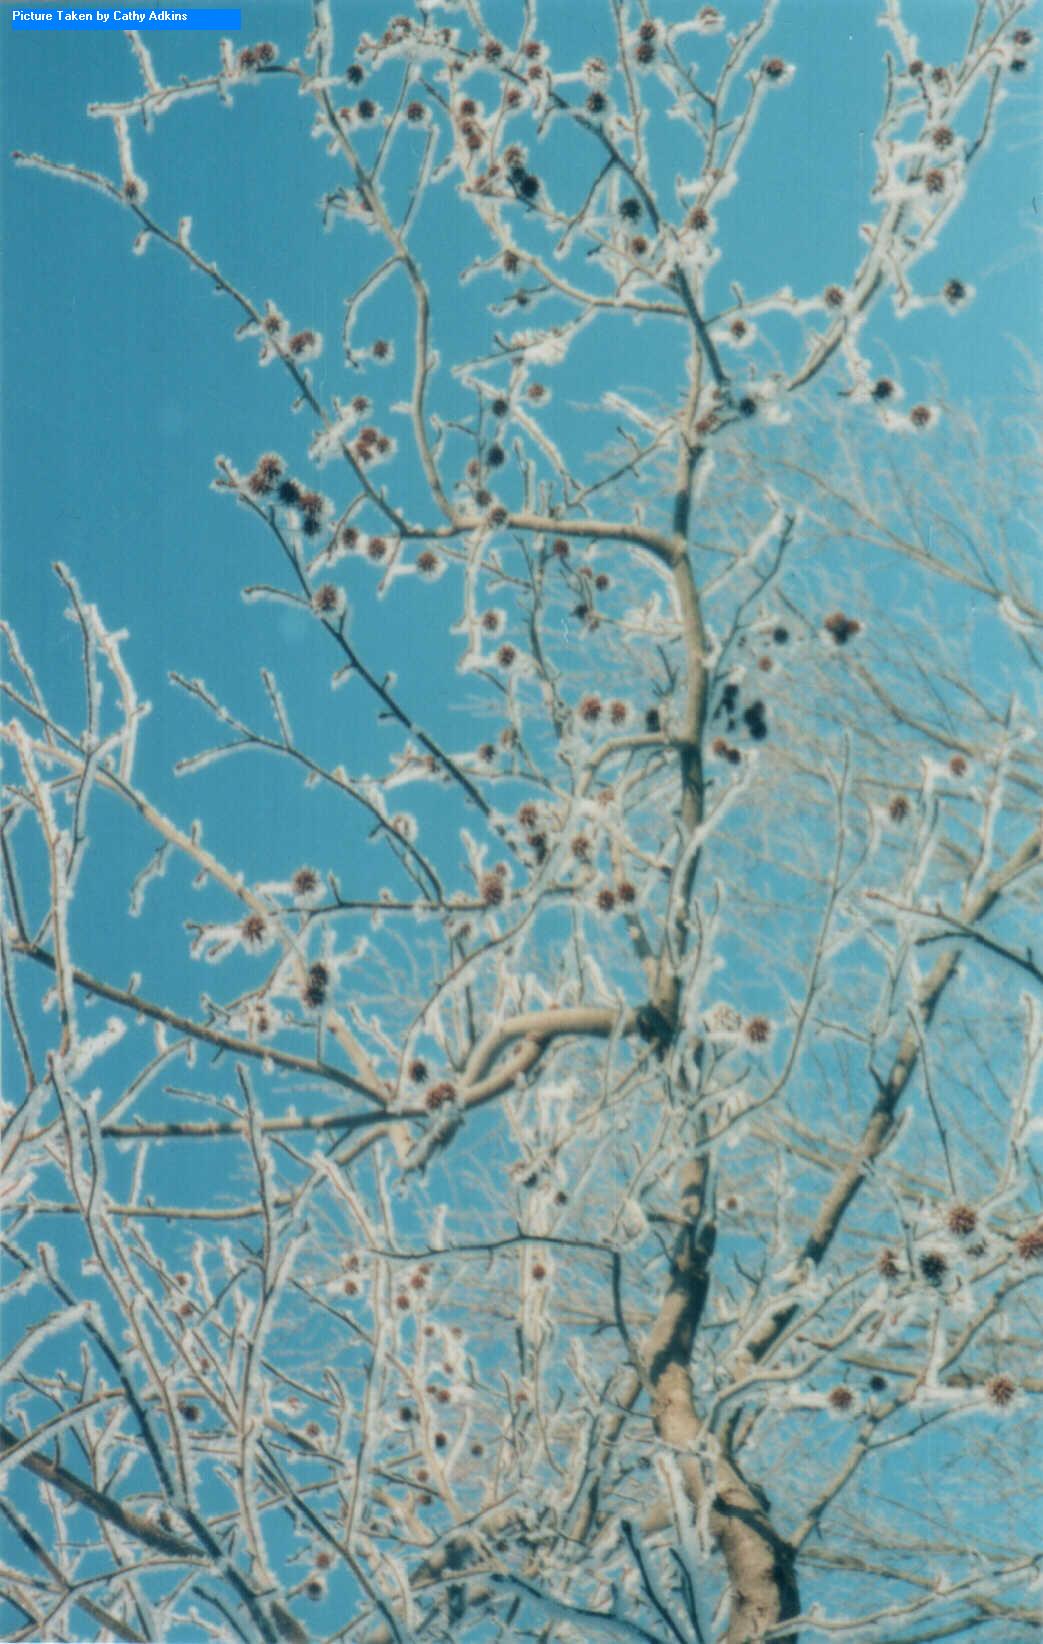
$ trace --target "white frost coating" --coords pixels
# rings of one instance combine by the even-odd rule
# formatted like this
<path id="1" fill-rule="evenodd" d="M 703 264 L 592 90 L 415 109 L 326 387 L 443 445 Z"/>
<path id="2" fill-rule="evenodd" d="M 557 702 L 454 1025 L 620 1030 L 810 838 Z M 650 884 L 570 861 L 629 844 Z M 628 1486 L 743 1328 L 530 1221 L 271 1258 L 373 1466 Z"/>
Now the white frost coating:
<path id="1" fill-rule="evenodd" d="M 715 327 L 712 335 L 715 341 L 738 350 L 748 349 L 757 340 L 758 334 L 756 325 L 736 314 L 728 323 Z"/>
<path id="2" fill-rule="evenodd" d="M 130 782 L 132 776 L 138 724 L 151 711 L 149 703 L 139 703 L 136 688 L 122 657 L 120 649 L 121 643 L 130 637 L 127 629 L 108 632 L 95 604 L 86 607 L 86 616 L 95 640 L 107 663 L 119 687 L 124 724 L 118 736 L 107 740 L 105 747 L 116 741 L 121 747 L 119 774 L 122 780 Z"/>
<path id="3" fill-rule="evenodd" d="M 530 364 L 558 365 L 564 362 L 574 337 L 590 323 L 593 317 L 593 311 L 566 326 L 556 327 L 544 332 L 524 331 L 515 332 L 511 339 L 511 348 L 523 350 Z"/>
<path id="4" fill-rule="evenodd" d="M 66 1070 L 70 1079 L 75 1079 L 82 1075 L 93 1062 L 122 1040 L 126 1031 L 126 1024 L 117 1017 L 110 1017 L 104 1030 L 99 1034 L 80 1039 L 67 1064 Z"/>
<path id="5" fill-rule="evenodd" d="M 0 1374 L 8 1384 L 19 1372 L 23 1363 L 36 1348 L 65 1329 L 79 1324 L 85 1315 L 87 1303 L 80 1303 L 52 1314 L 28 1328 L 22 1338 L 0 1364 Z"/>
<path id="6" fill-rule="evenodd" d="M 592 993 L 597 1000 L 620 1005 L 622 998 L 619 987 L 610 984 L 591 951 L 587 950 L 582 954 L 582 964 Z"/>
<path id="7" fill-rule="evenodd" d="M 890 30 L 899 51 L 907 62 L 915 60 L 919 55 L 917 36 L 906 28 L 902 19 L 898 0 L 885 0 L 884 12 L 877 19 L 878 25 Z"/>
<path id="8" fill-rule="evenodd" d="M 601 405 L 603 409 L 615 412 L 626 417 L 652 433 L 659 435 L 663 429 L 661 421 L 655 419 L 618 392 L 611 390 L 604 393 L 601 398 Z"/>
<path id="9" fill-rule="evenodd" d="M 261 670 L 261 677 L 284 743 L 288 746 L 293 742 L 293 736 L 283 698 L 273 673 L 266 668 Z"/>
<path id="10" fill-rule="evenodd" d="M 641 1239 L 648 1231 L 648 1222 L 646 1214 L 634 1195 L 628 1195 L 622 1207 L 620 1215 L 621 1231 L 626 1238 L 633 1241 Z"/>
<path id="11" fill-rule="evenodd" d="M 139 872 L 132 883 L 129 908 L 130 917 L 138 918 L 143 909 L 146 890 L 152 881 L 164 876 L 172 849 L 170 841 L 164 841 L 153 854 L 149 862 Z"/>
<path id="12" fill-rule="evenodd" d="M 527 1274 L 523 1280 L 522 1303 L 520 1322 L 524 1338 L 536 1351 L 545 1344 L 553 1332 L 546 1315 L 546 1308 L 544 1283 Z"/>
<path id="13" fill-rule="evenodd" d="M 7 1177 L 0 1177 L 0 1206 L 17 1204 L 20 1200 L 27 1200 L 32 1191 L 36 1176 L 35 1171 L 27 1170 L 15 1179 L 9 1173 Z M 27 1276 L 30 1283 L 35 1282 L 34 1277 L 30 1272 Z"/>
<path id="14" fill-rule="evenodd" d="M 161 86 L 156 75 L 151 55 L 138 30 L 128 30 L 127 36 L 140 70 L 145 87 L 148 92 L 155 94 L 160 92 Z"/>
<path id="15" fill-rule="evenodd" d="M 216 924 L 203 928 L 194 939 L 189 950 L 191 957 L 200 958 L 211 964 L 217 963 L 241 943 L 242 934 L 238 924 Z"/>
<path id="16" fill-rule="evenodd" d="M 1005 594 L 998 601 L 996 609 L 1002 621 L 1019 633 L 1024 633 L 1043 628 L 1043 622 L 1031 616 L 1019 607 L 1009 595 Z"/>
<path id="17" fill-rule="evenodd" d="M 314 26 L 308 38 L 304 54 L 315 59 L 317 76 L 323 77 L 327 76 L 334 45 L 334 37 L 329 0 L 314 0 L 313 9 Z M 307 88 L 301 87 L 302 92 Z"/>
<path id="18" fill-rule="evenodd" d="M 133 161 L 128 126 L 125 116 L 117 115 L 113 120 L 114 135 L 116 140 L 120 166 L 124 180 L 133 175 Z"/>
<path id="19" fill-rule="evenodd" d="M 53 1440 L 62 1431 L 82 1418 L 83 1411 L 77 1407 L 47 1421 L 31 1435 L 13 1445 L 6 1453 L 4 1465 L 0 1466 L 0 1489 L 6 1490 L 7 1476 L 11 1467 L 19 1464 L 22 1460 Z M 78 1322 L 81 1315 L 89 1310 L 85 1307 L 68 1311 L 59 1322 Z M 55 1626 L 54 1616 L 55 1612 L 51 1612 L 51 1629 Z"/>
<path id="20" fill-rule="evenodd" d="M 259 585 L 252 585 L 243 589 L 240 596 L 244 603 L 271 603 L 283 606 L 290 603 L 295 609 L 300 609 L 301 600 L 283 590 Z M 179 761 L 179 766 L 183 769 L 188 765 L 188 761 Z M 334 557 L 329 555 L 329 563 L 335 563 Z"/>
<path id="21" fill-rule="evenodd" d="M 526 1594 L 528 1605 L 537 1613 L 566 1624 L 571 1624 L 575 1636 L 580 1636 L 575 1630 L 578 1622 L 582 1622 L 583 1636 L 589 1639 L 602 1639 L 615 1641 L 619 1644 L 635 1644 L 635 1640 L 647 1638 L 647 1633 L 637 1631 L 636 1626 L 626 1620 L 585 1608 L 577 1612 L 568 1605 L 506 1574 L 499 1579 L 514 1586 Z"/>
<path id="22" fill-rule="evenodd" d="M 455 1102 L 448 1102 L 436 1118 L 409 1148 L 401 1165 L 403 1176 L 417 1170 L 423 1176 L 432 1157 L 449 1144 L 463 1125 L 464 1115 Z"/>
<path id="23" fill-rule="evenodd" d="M 687 1492 L 678 1459 L 671 1451 L 659 1453 L 656 1459 L 657 1469 L 663 1481 L 670 1503 L 682 1555 L 695 1585 L 696 1576 L 710 1550 L 711 1540 L 709 1532 L 708 1513 L 698 1518 Z"/>
<path id="24" fill-rule="evenodd" d="M 518 425 L 526 431 L 537 445 L 542 449 L 550 462 L 559 473 L 566 472 L 565 459 L 557 446 L 534 420 L 520 407 L 516 407 L 513 414 Z M 540 403 L 546 404 L 546 399 Z"/>
<path id="25" fill-rule="evenodd" d="M 10 738 L 15 744 L 23 769 L 42 813 L 41 820 L 50 849 L 54 890 L 52 916 L 56 928 L 53 941 L 54 953 L 64 956 L 56 987 L 64 983 L 62 1002 L 66 1011 L 69 1044 L 76 1043 L 76 1006 L 75 991 L 71 976 L 62 974 L 70 952 L 68 929 L 70 898 L 67 869 L 71 853 L 71 839 L 57 827 L 49 786 L 42 779 L 37 768 L 31 743 L 22 725 L 13 719 L 8 728 Z"/>
<path id="26" fill-rule="evenodd" d="M 335 417 L 330 424 L 316 432 L 309 447 L 309 458 L 320 468 L 330 461 L 341 457 L 341 446 L 347 442 L 351 432 L 360 420 L 360 414 L 354 410 L 351 404 L 344 405 L 336 397 L 334 401 Z"/>

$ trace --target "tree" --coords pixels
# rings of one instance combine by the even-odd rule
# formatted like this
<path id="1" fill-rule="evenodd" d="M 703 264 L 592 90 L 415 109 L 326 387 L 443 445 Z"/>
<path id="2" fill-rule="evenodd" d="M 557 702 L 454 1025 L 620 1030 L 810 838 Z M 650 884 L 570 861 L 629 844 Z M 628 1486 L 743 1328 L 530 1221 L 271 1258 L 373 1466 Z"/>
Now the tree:
<path id="1" fill-rule="evenodd" d="M 954 4 L 921 45 L 890 0 L 857 255 L 795 292 L 733 212 L 738 170 L 806 128 L 824 88 L 781 56 L 773 7 L 648 7 L 610 0 L 582 23 L 472 1 L 388 19 L 372 0 L 346 69 L 327 0 L 315 0 L 307 44 L 231 46 L 200 76 L 158 70 L 143 34 L 130 34 L 139 89 L 90 111 L 115 137 L 119 174 L 22 151 L 21 164 L 99 192 L 147 249 L 199 274 L 269 373 L 247 394 L 227 361 L 210 555 L 251 566 L 219 688 L 177 670 L 169 676 L 193 718 L 160 703 L 153 717 L 194 737 L 173 781 L 141 778 L 151 732 L 116 589 L 103 610 L 79 569 L 55 565 L 83 667 L 77 699 L 64 650 L 40 662 L 7 626 L 4 987 L 8 1019 L 7 1190 L 7 1637 L 708 1640 L 1039 1636 L 1038 1451 L 1028 1449 L 1043 1235 L 1032 1099 L 1043 1047 L 1032 913 L 1038 900 L 1040 755 L 1031 730 L 1043 618 L 1031 585 L 1038 452 L 1020 388 L 995 415 L 966 411 L 915 353 L 940 313 L 966 309 L 988 265 L 937 276 L 937 257 L 1035 45 L 1018 0 Z M 306 108 L 322 151 L 322 255 L 307 246 L 313 315 L 283 312 L 160 207 L 189 161 L 159 138 L 212 99 L 230 130 L 251 97 L 291 128 Z M 228 141 L 200 152 L 249 195 L 249 219 L 297 209 Z M 254 413 L 273 426 L 288 391 L 297 418 L 258 455 L 238 431 Z M 161 661 L 175 668 L 207 601 L 201 586 Z M 261 646 L 260 693 L 238 653 Z"/>

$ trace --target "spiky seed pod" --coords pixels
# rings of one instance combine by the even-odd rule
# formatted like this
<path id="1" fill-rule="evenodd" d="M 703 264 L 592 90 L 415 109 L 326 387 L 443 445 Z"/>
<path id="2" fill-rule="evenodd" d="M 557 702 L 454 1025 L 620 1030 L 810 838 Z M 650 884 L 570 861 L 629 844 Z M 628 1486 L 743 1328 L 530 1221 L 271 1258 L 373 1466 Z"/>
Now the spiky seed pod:
<path id="1" fill-rule="evenodd" d="M 313 896 L 321 887 L 321 881 L 316 870 L 305 865 L 295 871 L 291 880 L 292 893 L 297 897 Z"/>
<path id="2" fill-rule="evenodd" d="M 1020 1259 L 1024 1261 L 1039 1260 L 1043 1255 L 1043 1222 L 1034 1227 L 1022 1233 L 1017 1239 L 1015 1248 Z"/>
<path id="3" fill-rule="evenodd" d="M 479 887 L 480 899 L 486 907 L 495 907 L 501 905 L 505 898 L 505 890 L 503 880 L 500 875 L 493 873 L 482 874 Z"/>
<path id="4" fill-rule="evenodd" d="M 1008 1375 L 1001 1373 L 991 1378 L 986 1384 L 986 1394 L 990 1402 L 1000 1408 L 1006 1408 L 1013 1400 L 1017 1391 L 1017 1386 L 1013 1379 Z"/>
<path id="5" fill-rule="evenodd" d="M 338 611 L 341 601 L 340 590 L 333 584 L 323 584 L 314 593 L 312 602 L 314 610 L 321 615 L 332 615 Z"/>
<path id="6" fill-rule="evenodd" d="M 263 916 L 257 913 L 250 913 L 242 922 L 240 926 L 240 933 L 245 946 L 259 946 L 265 943 L 268 933 L 267 923 Z"/>
<path id="7" fill-rule="evenodd" d="M 946 1220 L 950 1232 L 959 1237 L 968 1237 L 975 1232 L 977 1225 L 977 1214 L 973 1207 L 964 1203 L 959 1203 L 950 1207 Z"/>

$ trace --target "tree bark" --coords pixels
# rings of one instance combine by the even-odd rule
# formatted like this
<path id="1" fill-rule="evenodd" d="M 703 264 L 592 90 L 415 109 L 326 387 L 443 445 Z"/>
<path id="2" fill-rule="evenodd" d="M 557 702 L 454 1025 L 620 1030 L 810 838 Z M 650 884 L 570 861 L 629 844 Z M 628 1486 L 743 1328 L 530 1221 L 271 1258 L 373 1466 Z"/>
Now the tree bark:
<path id="1" fill-rule="evenodd" d="M 706 1506 L 707 1492 L 713 1490 L 709 1513 L 710 1531 L 724 1558 L 730 1592 L 730 1614 L 726 1644 L 746 1644 L 763 1636 L 765 1630 L 800 1613 L 793 1551 L 771 1524 L 769 1500 L 757 1486 L 749 1483 L 726 1454 L 717 1460 L 713 1482 L 707 1480 L 692 1447 L 704 1432 L 696 1407 L 690 1369 L 692 1350 L 709 1289 L 709 1267 L 716 1240 L 716 1227 L 704 1212 L 708 1169 L 706 1159 L 700 1156 L 686 1166 L 681 1179 L 681 1201 L 685 1222 L 674 1247 L 668 1289 L 645 1348 L 655 1431 L 662 1441 L 676 1451 L 688 1498 L 696 1514 Z M 779 1639 L 781 1644 L 797 1644 L 796 1632 Z"/>

